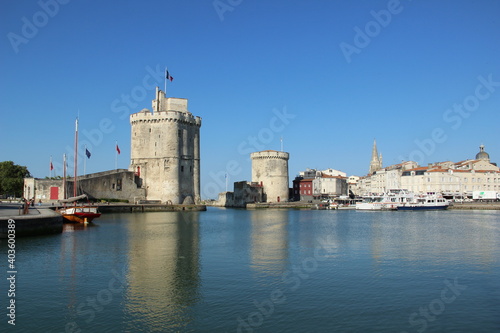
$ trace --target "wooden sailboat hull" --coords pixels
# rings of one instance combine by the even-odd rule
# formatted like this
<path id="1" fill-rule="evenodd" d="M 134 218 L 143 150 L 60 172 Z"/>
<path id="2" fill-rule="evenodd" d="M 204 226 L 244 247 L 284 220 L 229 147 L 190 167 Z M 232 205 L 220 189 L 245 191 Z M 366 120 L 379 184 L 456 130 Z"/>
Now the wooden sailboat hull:
<path id="1" fill-rule="evenodd" d="M 97 207 L 83 206 L 79 206 L 75 207 L 65 208 L 59 210 L 59 212 L 67 222 L 86 223 L 90 223 L 96 218 L 100 217 L 102 214 L 97 211 Z"/>

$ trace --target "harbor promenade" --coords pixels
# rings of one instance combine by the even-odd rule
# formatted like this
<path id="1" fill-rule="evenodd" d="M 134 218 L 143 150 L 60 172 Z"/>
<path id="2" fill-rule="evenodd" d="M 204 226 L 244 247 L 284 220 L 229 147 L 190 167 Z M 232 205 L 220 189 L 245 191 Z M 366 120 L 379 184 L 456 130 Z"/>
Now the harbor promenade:
<path id="1" fill-rule="evenodd" d="M 61 215 L 54 210 L 63 207 L 59 205 L 46 204 L 31 206 L 27 209 L 27 214 L 23 214 L 23 203 L 12 203 L 0 202 L 0 238 L 7 238 L 9 220 L 15 220 L 16 237 L 61 233 L 63 229 L 63 219 Z M 101 213 L 126 212 L 157 212 L 180 211 L 206 211 L 206 205 L 176 205 L 154 204 L 100 203 L 96 205 Z"/>
<path id="2" fill-rule="evenodd" d="M 449 209 L 474 210 L 500 210 L 500 202 L 472 202 L 458 203 L 456 202 L 452 204 L 454 205 L 450 205 Z"/>
<path id="3" fill-rule="evenodd" d="M 206 205 L 199 205 L 191 204 L 193 205 L 172 204 L 150 203 L 140 203 L 136 204 L 130 203 L 97 203 L 91 205 L 98 207 L 99 212 L 103 213 L 124 212 L 152 212 L 175 211 L 206 211 Z M 55 206 L 51 206 L 50 208 L 55 210 L 64 206 L 57 205 Z"/>
<path id="4" fill-rule="evenodd" d="M 38 206 L 28 207 L 27 214 L 23 214 L 22 203 L 0 203 L 0 238 L 7 238 L 8 230 L 9 220 L 15 221 L 15 235 L 21 237 L 27 236 L 48 234 L 61 233 L 63 228 L 63 220 L 62 216 L 46 206 Z"/>

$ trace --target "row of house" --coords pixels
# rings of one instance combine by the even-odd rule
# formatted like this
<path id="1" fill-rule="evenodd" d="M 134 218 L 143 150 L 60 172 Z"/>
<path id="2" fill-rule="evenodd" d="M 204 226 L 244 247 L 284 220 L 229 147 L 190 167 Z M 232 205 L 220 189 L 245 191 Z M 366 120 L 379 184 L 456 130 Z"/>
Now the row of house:
<path id="1" fill-rule="evenodd" d="M 320 170 L 312 169 L 308 169 L 299 173 L 293 181 L 292 196 L 294 201 L 330 200 L 349 195 L 348 194 L 347 177 L 345 172 L 333 169 Z"/>
<path id="2" fill-rule="evenodd" d="M 349 179 L 349 189 L 355 194 L 361 196 L 373 193 L 382 193 L 392 189 L 406 189 L 414 193 L 439 192 L 449 196 L 472 196 L 472 191 L 493 191 L 500 192 L 500 169 L 495 163 L 491 163 L 489 154 L 484 151 L 484 146 L 480 145 L 480 152 L 476 154 L 475 159 L 470 159 L 458 162 L 451 161 L 432 163 L 426 166 L 418 166 L 416 162 L 409 161 L 383 168 L 381 166 L 374 170 L 370 166 L 371 172 L 367 176 Z"/>
<path id="3" fill-rule="evenodd" d="M 310 169 L 301 172 L 293 181 L 293 187 L 291 191 L 291 199 L 297 201 L 307 201 L 331 199 L 337 200 L 387 192 L 392 189 L 405 189 L 415 193 L 438 192 L 450 197 L 471 197 L 474 191 L 491 191 L 500 192 L 500 169 L 496 163 L 490 162 L 489 154 L 485 152 L 483 145 L 479 146 L 480 150 L 473 159 L 456 162 L 451 161 L 432 163 L 425 166 L 419 166 L 415 161 L 405 161 L 398 164 L 382 167 L 382 155 L 378 153 L 375 140 L 374 142 L 368 175 L 362 177 L 354 176 L 347 177 L 346 173 L 333 169 L 320 170 Z"/>

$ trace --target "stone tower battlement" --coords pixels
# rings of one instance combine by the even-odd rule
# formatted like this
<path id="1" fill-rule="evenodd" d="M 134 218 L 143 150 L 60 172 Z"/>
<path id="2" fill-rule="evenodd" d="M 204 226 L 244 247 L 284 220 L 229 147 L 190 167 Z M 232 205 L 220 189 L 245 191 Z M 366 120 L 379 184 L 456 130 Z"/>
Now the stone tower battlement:
<path id="1" fill-rule="evenodd" d="M 131 115 L 130 116 L 130 121 L 132 125 L 142 122 L 147 123 L 170 122 L 176 122 L 193 125 L 201 127 L 201 118 L 193 116 L 190 112 L 172 111 L 160 111 L 153 113 L 149 109 L 144 109 L 139 112 Z"/>
<path id="2" fill-rule="evenodd" d="M 251 158 L 254 159 L 280 159 L 289 160 L 289 154 L 290 153 L 271 150 L 266 150 L 268 151 L 255 152 L 251 154 Z"/>
<path id="3" fill-rule="evenodd" d="M 142 185 L 146 190 L 146 196 L 148 200 L 158 200 L 175 204 L 196 202 L 200 202 L 200 136 L 201 118 L 193 116 L 187 109 L 188 100 L 180 98 L 166 98 L 165 93 L 156 88 L 156 98 L 152 101 L 153 111 L 144 109 L 137 113 L 130 115 L 131 133 L 131 159 L 130 170 L 135 172 L 142 181 Z"/>
<path id="4" fill-rule="evenodd" d="M 263 187 L 263 197 L 264 201 L 271 202 L 289 201 L 289 184 L 288 167 L 289 153 L 271 150 L 267 150 L 265 151 L 255 152 L 250 154 L 252 161 L 252 182 L 260 183 Z"/>

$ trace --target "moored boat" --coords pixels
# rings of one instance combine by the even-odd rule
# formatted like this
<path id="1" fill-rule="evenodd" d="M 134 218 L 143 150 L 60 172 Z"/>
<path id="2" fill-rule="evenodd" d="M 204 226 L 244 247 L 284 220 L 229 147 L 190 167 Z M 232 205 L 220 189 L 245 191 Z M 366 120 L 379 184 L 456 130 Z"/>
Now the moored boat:
<path id="1" fill-rule="evenodd" d="M 338 203 L 337 203 L 332 200 L 323 200 L 321 203 L 316 205 L 316 208 L 320 210 L 334 210 L 338 209 L 339 206 Z"/>
<path id="2" fill-rule="evenodd" d="M 102 215 L 98 211 L 98 207 L 94 206 L 86 205 L 77 205 L 76 202 L 81 199 L 87 198 L 87 195 L 83 194 L 83 195 L 62 200 L 60 202 L 66 203 L 71 202 L 75 202 L 75 206 L 60 208 L 62 209 L 57 210 L 63 217 L 67 222 L 88 223 L 92 222 L 96 218 L 100 217 Z"/>
<path id="3" fill-rule="evenodd" d="M 59 212 L 63 217 L 66 220 L 70 222 L 85 223 L 90 223 L 96 218 L 100 217 L 101 213 L 98 212 L 98 208 L 94 206 L 76 206 L 64 208 L 59 210 Z"/>
<path id="4" fill-rule="evenodd" d="M 356 203 L 356 210 L 395 210 L 396 208 L 396 204 L 392 202 L 391 202 L 384 196 L 370 196 L 363 198 L 363 202 Z"/>
<path id="5" fill-rule="evenodd" d="M 395 210 L 401 205 L 411 200 L 412 195 L 405 190 L 399 189 L 395 189 L 381 195 L 373 195 L 364 197 L 362 202 L 356 204 L 356 210 Z"/>
<path id="6" fill-rule="evenodd" d="M 428 192 L 427 194 L 419 196 L 415 196 L 413 200 L 398 206 L 396 210 L 446 210 L 449 206 L 450 202 L 441 195 L 434 192 Z"/>
<path id="7" fill-rule="evenodd" d="M 78 132 L 78 117 L 75 123 L 75 142 L 74 173 L 73 190 L 74 196 L 70 198 L 66 199 L 66 157 L 64 154 L 63 171 L 63 177 L 64 199 L 59 201 L 62 203 L 67 203 L 74 202 L 74 206 L 70 207 L 65 207 L 58 210 L 58 212 L 62 215 L 64 220 L 71 222 L 84 223 L 89 223 L 101 216 L 96 206 L 84 205 L 76 205 L 77 200 L 88 198 L 86 194 L 84 194 L 77 196 L 78 184 L 77 170 Z"/>

